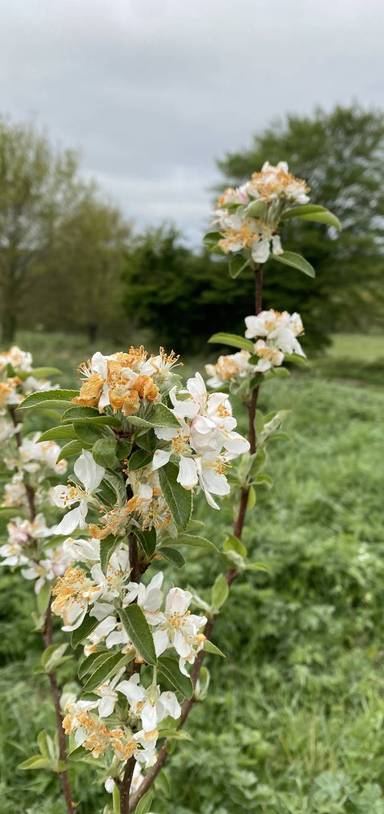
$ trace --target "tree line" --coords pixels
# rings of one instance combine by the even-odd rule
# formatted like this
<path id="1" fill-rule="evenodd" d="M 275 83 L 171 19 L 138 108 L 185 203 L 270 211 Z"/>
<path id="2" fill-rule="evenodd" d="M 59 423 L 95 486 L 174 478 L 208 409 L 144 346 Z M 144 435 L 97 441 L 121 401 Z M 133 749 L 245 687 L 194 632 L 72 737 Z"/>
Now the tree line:
<path id="1" fill-rule="evenodd" d="M 48 331 L 86 332 L 93 343 L 99 334 L 130 342 L 137 328 L 149 328 L 154 341 L 190 354 L 201 350 L 209 334 L 225 324 L 230 332 L 240 330 L 244 312 L 250 296 L 252 280 L 241 277 L 237 286 L 226 276 L 226 259 L 186 247 L 182 235 L 170 224 L 137 233 L 118 208 L 112 206 L 94 182 L 84 180 L 77 156 L 72 150 L 56 151 L 47 137 L 36 128 L 2 119 L 0 123 L 0 318 L 3 344 L 13 341 L 18 326 Z M 270 260 L 266 277 L 265 304 L 278 303 L 281 309 L 301 311 L 309 344 L 320 346 L 326 343 L 330 334 L 338 330 L 370 330 L 380 326 L 384 310 L 384 296 L 382 283 L 384 232 L 384 115 L 381 111 L 339 106 L 329 113 L 317 108 L 311 116 L 290 115 L 254 137 L 248 149 L 226 155 L 218 164 L 224 186 L 238 185 L 265 161 L 289 160 L 291 171 L 307 180 L 312 189 L 311 202 L 321 202 L 335 212 L 343 223 L 341 235 L 312 223 L 290 221 L 287 225 L 286 240 L 293 249 L 297 246 L 317 270 L 315 283 Z"/>

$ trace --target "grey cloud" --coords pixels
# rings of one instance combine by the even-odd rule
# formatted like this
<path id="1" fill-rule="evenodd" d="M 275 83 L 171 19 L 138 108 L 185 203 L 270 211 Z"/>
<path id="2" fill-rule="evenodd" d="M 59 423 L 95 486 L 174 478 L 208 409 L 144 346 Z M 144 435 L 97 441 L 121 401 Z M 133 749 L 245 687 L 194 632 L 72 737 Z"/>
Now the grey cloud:
<path id="1" fill-rule="evenodd" d="M 367 104 L 381 104 L 383 4 L 377 0 L 274 0 L 193 0 L 59 0 L 13 0 L 12 4 L 0 2 L 2 21 L 0 36 L 0 66 L 2 77 L 2 109 L 16 118 L 35 117 L 61 145 L 81 148 L 84 170 L 96 176 L 105 189 L 139 225 L 171 218 L 195 240 L 209 215 L 210 188 L 217 178 L 215 159 L 228 151 L 248 144 L 252 133 L 286 111 L 308 112 L 318 103 L 328 108 L 336 102 L 350 102 L 354 97 Z"/>

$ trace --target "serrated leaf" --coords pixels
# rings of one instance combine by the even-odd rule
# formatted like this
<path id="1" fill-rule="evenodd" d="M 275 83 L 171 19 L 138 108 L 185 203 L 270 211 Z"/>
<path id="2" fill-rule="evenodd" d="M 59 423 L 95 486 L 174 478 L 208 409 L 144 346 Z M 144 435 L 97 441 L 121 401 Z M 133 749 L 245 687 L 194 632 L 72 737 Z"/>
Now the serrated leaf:
<path id="1" fill-rule="evenodd" d="M 204 650 L 209 653 L 215 655 L 217 655 L 223 658 L 226 658 L 225 654 L 220 650 L 217 646 L 207 639 L 206 639 L 204 643 Z"/>
<path id="2" fill-rule="evenodd" d="M 299 218 L 305 221 L 312 221 L 335 227 L 337 230 L 341 230 L 342 226 L 340 220 L 328 209 L 319 205 L 307 204 L 307 205 L 292 207 L 284 212 L 281 219 L 284 220 L 295 218 Z"/>
<path id="3" fill-rule="evenodd" d="M 178 568 L 185 566 L 185 560 L 181 553 L 176 549 L 172 547 L 166 546 L 162 546 L 159 550 L 159 552 L 163 558 Z"/>
<path id="4" fill-rule="evenodd" d="M 99 623 L 99 621 L 94 617 L 87 615 L 80 626 L 73 631 L 71 635 L 71 646 L 75 648 L 92 632 Z"/>
<path id="5" fill-rule="evenodd" d="M 251 353 L 255 352 L 254 351 L 254 344 L 249 340 L 242 336 L 223 332 L 219 332 L 211 336 L 208 341 L 210 343 L 214 343 L 227 345 L 231 347 L 234 347 L 239 349 L 246 350 Z"/>
<path id="6" fill-rule="evenodd" d="M 212 606 L 215 610 L 219 610 L 225 602 L 228 596 L 229 590 L 228 584 L 226 579 L 224 575 L 220 574 L 216 579 L 211 591 L 211 602 Z"/>
<path id="7" fill-rule="evenodd" d="M 175 690 L 181 693 L 186 698 L 191 698 L 193 693 L 193 688 L 191 679 L 180 672 L 177 659 L 164 655 L 159 657 L 157 666 L 159 679 L 164 681 Z"/>
<path id="8" fill-rule="evenodd" d="M 97 688 L 115 674 L 123 666 L 129 661 L 129 656 L 124 655 L 120 652 L 108 655 L 105 659 L 90 675 L 83 687 L 83 692 L 90 692 Z"/>
<path id="9" fill-rule="evenodd" d="M 191 491 L 186 490 L 177 482 L 178 470 L 174 464 L 168 463 L 159 470 L 159 475 L 160 485 L 166 501 L 178 530 L 184 530 L 188 524 L 192 511 L 192 495 Z"/>
<path id="10" fill-rule="evenodd" d="M 26 409 L 39 406 L 40 404 L 46 407 L 49 402 L 55 402 L 60 406 L 64 407 L 66 403 L 70 404 L 73 398 L 78 395 L 78 390 L 60 389 L 55 389 L 48 391 L 39 391 L 29 395 L 18 405 L 18 409 Z"/>
<path id="11" fill-rule="evenodd" d="M 123 609 L 119 609 L 119 614 L 124 627 L 130 639 L 142 657 L 148 664 L 155 665 L 157 661 L 152 633 L 147 621 L 140 607 L 135 603 Z"/>
<path id="12" fill-rule="evenodd" d="M 316 272 L 312 266 L 305 258 L 298 254 L 290 251 L 284 251 L 283 253 L 278 255 L 276 254 L 271 255 L 271 259 L 283 264 L 290 266 L 300 271 L 306 275 L 312 278 L 316 277 Z"/>
<path id="13" fill-rule="evenodd" d="M 43 433 L 38 440 L 38 444 L 45 441 L 55 440 L 70 439 L 75 439 L 76 435 L 72 425 L 68 424 L 69 425 L 59 425 L 50 429 Z"/>

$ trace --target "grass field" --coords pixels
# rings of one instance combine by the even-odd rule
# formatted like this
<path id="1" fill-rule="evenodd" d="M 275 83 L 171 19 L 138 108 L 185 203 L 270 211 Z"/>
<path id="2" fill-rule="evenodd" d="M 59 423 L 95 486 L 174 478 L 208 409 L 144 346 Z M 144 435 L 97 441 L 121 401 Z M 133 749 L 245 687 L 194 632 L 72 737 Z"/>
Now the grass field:
<path id="1" fill-rule="evenodd" d="M 244 538 L 252 557 L 266 563 L 268 574 L 251 574 L 236 582 L 213 639 L 228 656 L 224 661 L 210 656 L 211 686 L 208 700 L 194 710 L 189 727 L 193 740 L 179 743 L 160 787 L 161 796 L 153 811 L 161 814 L 384 814 L 384 677 L 383 586 L 384 574 L 383 491 L 384 391 L 379 373 L 384 360 L 381 337 L 337 337 L 327 357 L 316 362 L 309 373 L 265 385 L 261 401 L 262 410 L 288 409 L 287 429 L 290 440 L 272 446 L 268 469 L 275 481 L 272 491 L 260 490 Z M 5 575 L 1 578 L 0 699 L 0 814 L 64 814 L 55 783 L 36 773 L 28 776 L 14 768 L 29 753 L 36 733 L 51 721 L 44 679 L 31 676 L 38 650 L 37 636 L 30 630 L 31 590 L 17 576 Z M 90 354 L 84 340 L 21 335 L 19 342 L 33 350 L 38 364 L 58 364 L 71 384 L 70 367 Z M 218 569 L 215 559 L 195 555 L 186 572 L 177 572 L 177 584 L 209 587 Z M 90 770 L 74 779 L 80 814 L 98 814 L 104 809 Z M 219 515 L 199 505 L 207 533 L 220 545 L 231 525 L 233 509 L 227 502 Z M 63 668 L 62 680 L 72 680 L 71 666 Z M 345 359 L 351 362 L 351 376 L 346 376 Z M 115 350 L 100 342 L 102 350 Z M 355 377 L 358 362 L 361 378 Z"/>

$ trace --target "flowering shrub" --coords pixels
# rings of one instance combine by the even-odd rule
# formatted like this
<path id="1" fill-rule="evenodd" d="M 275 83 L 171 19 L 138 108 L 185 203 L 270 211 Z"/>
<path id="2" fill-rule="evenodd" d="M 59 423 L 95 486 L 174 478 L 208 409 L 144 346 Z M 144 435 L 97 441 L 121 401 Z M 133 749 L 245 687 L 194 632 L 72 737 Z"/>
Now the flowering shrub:
<path id="1" fill-rule="evenodd" d="M 17 455 L 5 454 L 15 472 L 4 496 L 4 505 L 23 505 L 23 488 L 33 476 L 34 500 L 39 494 L 40 472 L 51 469 L 49 496 L 52 512 L 62 511 L 61 519 L 47 526 L 43 516 L 33 514 L 28 520 L 11 519 L 8 542 L 0 549 L 6 565 L 22 567 L 23 576 L 36 580 L 36 591 L 49 584 L 49 612 L 59 618 L 64 633 L 70 633 L 78 668 L 79 691 L 66 698 L 63 728 L 59 717 L 60 738 L 68 734 L 67 764 L 94 758 L 108 792 L 112 793 L 114 814 L 149 813 L 153 797 L 152 786 L 167 759 L 171 741 L 178 738 L 194 703 L 204 699 L 210 678 L 203 661 L 205 653 L 221 654 L 211 640 L 216 616 L 226 600 L 233 580 L 242 572 L 263 568 L 262 564 L 250 562 L 241 538 L 247 512 L 253 508 L 255 487 L 271 484 L 264 470 L 268 441 L 279 436 L 283 414 L 262 415 L 256 408 L 261 384 L 265 379 L 287 374 L 290 363 L 303 363 L 305 356 L 298 338 L 304 332 L 300 315 L 262 309 L 262 265 L 272 252 L 280 260 L 312 275 L 313 271 L 305 259 L 282 250 L 278 230 L 283 219 L 299 216 L 337 226 L 336 218 L 320 206 L 309 206 L 306 184 L 289 174 L 286 163 L 275 167 L 267 164 L 238 190 L 225 191 L 214 220 L 219 230 L 207 236 L 212 249 L 233 255 L 232 276 L 249 266 L 255 274 L 255 313 L 245 318 L 245 336 L 219 333 L 210 339 L 237 348 L 237 353 L 220 356 L 216 364 L 206 365 L 210 393 L 200 373 L 183 382 L 175 353 L 151 355 L 141 346 L 107 356 L 98 352 L 79 368 L 82 379 L 79 391 L 58 389 L 53 393 L 38 389 L 22 400 L 21 413 L 53 405 L 61 412 L 60 424 L 34 438 L 21 441 L 12 399 L 17 387 L 12 380 L 4 400 L 14 425 L 6 444 L 17 435 Z M 184 552 L 193 547 L 216 557 L 219 573 L 209 594 L 200 595 L 169 583 L 163 565 L 184 566 Z M 235 503 L 233 532 L 221 547 L 203 535 L 201 525 L 193 516 L 194 498 L 205 500 L 216 512 L 232 489 Z M 228 391 L 241 397 L 248 412 L 248 439 L 238 433 Z M 73 462 L 66 483 L 56 481 L 69 461 Z M 74 811 L 69 786 L 63 787 L 68 812 Z M 31 541 L 40 540 L 37 554 L 31 556 Z M 65 441 L 58 457 L 56 442 Z"/>

